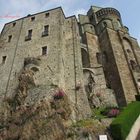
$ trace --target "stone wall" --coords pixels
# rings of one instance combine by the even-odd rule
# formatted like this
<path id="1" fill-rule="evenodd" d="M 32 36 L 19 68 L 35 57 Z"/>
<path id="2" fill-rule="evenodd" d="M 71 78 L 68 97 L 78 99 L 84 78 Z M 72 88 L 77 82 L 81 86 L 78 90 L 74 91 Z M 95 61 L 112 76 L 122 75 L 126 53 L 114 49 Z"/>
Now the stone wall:
<path id="1" fill-rule="evenodd" d="M 0 96 L 4 95 L 9 98 L 13 96 L 17 91 L 19 79 L 18 78 L 24 66 L 25 60 L 27 58 L 35 58 L 40 60 L 40 64 L 37 68 L 38 70 L 34 76 L 36 86 L 36 90 L 30 91 L 31 97 L 29 98 L 33 98 L 40 93 L 39 98 L 41 98 L 46 94 L 51 92 L 54 87 L 58 87 L 62 88 L 66 91 L 71 102 L 71 106 L 73 109 L 72 115 L 73 119 L 78 119 L 82 117 L 90 116 L 90 110 L 87 98 L 83 86 L 83 82 L 81 53 L 81 49 L 79 39 L 80 39 L 79 32 L 78 24 L 75 16 L 66 19 L 61 8 L 57 8 L 52 10 L 34 15 L 31 15 L 22 19 L 17 20 L 14 28 L 12 23 L 6 24 L 6 25 L 2 33 L 2 37 L 0 38 L 5 41 L 3 47 L 1 50 L 1 56 L 7 56 L 5 64 L 2 64 L 0 68 L 2 69 L 0 75 L 2 80 L 0 81 L 2 86 L 1 85 Z M 47 36 L 41 37 L 44 30 L 44 25 L 49 25 L 49 30 Z M 28 30 L 32 30 L 32 36 L 31 40 L 25 41 L 25 38 L 28 34 Z M 42 55 L 42 47 L 47 46 L 47 51 L 46 55 Z M 7 43 L 7 40 L 3 39 L 5 38 L 7 39 L 9 34 L 13 36 L 11 42 Z M 85 106 L 85 112 L 83 112 L 83 103 Z M 45 17 L 47 13 L 49 13 L 49 17 Z M 31 20 L 32 17 L 35 17 L 34 21 Z M 80 87 L 77 91 L 76 89 L 79 85 Z M 15 30 L 19 30 L 16 33 Z"/>

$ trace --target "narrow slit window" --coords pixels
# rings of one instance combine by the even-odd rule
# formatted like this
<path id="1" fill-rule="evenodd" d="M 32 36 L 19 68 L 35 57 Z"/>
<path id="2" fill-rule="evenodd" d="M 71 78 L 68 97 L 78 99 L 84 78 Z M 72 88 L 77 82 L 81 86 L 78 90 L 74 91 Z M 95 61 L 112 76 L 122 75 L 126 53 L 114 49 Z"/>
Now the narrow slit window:
<path id="1" fill-rule="evenodd" d="M 100 64 L 102 64 L 102 57 L 101 53 L 96 53 L 97 62 Z"/>
<path id="2" fill-rule="evenodd" d="M 2 59 L 2 64 L 5 64 L 6 58 L 6 56 L 3 56 Z"/>
<path id="3" fill-rule="evenodd" d="M 12 36 L 13 35 L 9 35 L 8 38 L 8 42 L 11 42 Z"/>
<path id="4" fill-rule="evenodd" d="M 47 53 L 47 46 L 43 47 L 42 48 L 42 55 L 46 55 Z"/>
<path id="5" fill-rule="evenodd" d="M 31 37 L 32 35 L 32 30 L 28 30 L 28 36 Z"/>

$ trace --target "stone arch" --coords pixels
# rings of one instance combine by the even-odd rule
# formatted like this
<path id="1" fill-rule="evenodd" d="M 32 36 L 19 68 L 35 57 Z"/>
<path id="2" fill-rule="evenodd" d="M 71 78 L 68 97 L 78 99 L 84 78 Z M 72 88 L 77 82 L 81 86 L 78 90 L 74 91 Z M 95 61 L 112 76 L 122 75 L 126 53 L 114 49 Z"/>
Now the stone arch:
<path id="1" fill-rule="evenodd" d="M 90 63 L 89 62 L 89 55 L 87 51 L 85 50 L 87 49 L 81 48 L 82 62 L 84 68 L 89 67 Z"/>

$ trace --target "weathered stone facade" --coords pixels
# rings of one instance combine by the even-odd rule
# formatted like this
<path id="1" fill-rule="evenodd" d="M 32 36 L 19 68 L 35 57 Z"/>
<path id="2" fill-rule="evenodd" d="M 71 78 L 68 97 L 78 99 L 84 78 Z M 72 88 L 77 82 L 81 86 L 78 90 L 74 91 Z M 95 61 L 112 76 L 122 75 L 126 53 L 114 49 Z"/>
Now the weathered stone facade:
<path id="1" fill-rule="evenodd" d="M 83 65 L 84 69 L 89 68 L 93 70 L 99 72 L 102 68 L 102 72 L 98 76 L 98 82 L 95 82 L 95 87 L 97 87 L 99 93 L 99 88 L 102 89 L 108 89 L 108 88 L 114 91 L 116 100 L 119 106 L 123 106 L 132 101 L 136 100 L 135 96 L 139 95 L 139 76 L 140 72 L 139 68 L 139 53 L 140 49 L 138 45 L 137 40 L 130 36 L 129 33 L 128 28 L 124 26 L 122 22 L 120 13 L 116 9 L 112 8 L 103 8 L 92 6 L 86 15 L 79 15 L 80 28 L 81 42 L 85 45 L 81 45 L 88 49 L 86 51 L 81 51 L 83 56 L 81 57 L 83 58 L 85 57 Z M 86 64 L 85 60 L 90 64 L 86 65 Z M 104 91 L 104 95 L 106 94 L 105 90 Z M 96 79 L 95 75 L 93 79 Z M 93 92 L 96 94 L 96 91 Z"/>
<path id="2" fill-rule="evenodd" d="M 63 89 L 67 95 L 70 102 L 72 113 L 71 117 L 75 120 L 88 117 L 91 113 L 90 109 L 90 105 L 97 107 L 100 106 L 123 106 L 130 102 L 135 100 L 135 95 L 139 95 L 140 83 L 140 74 L 139 65 L 140 59 L 139 54 L 140 50 L 137 41 L 129 35 L 128 28 L 122 25 L 120 13 L 115 8 L 101 8 L 92 6 L 87 13 L 87 15 L 79 15 L 79 20 L 74 16 L 66 18 L 61 7 L 25 17 L 6 24 L 1 32 L 0 41 L 0 103 L 5 99 L 9 99 L 15 97 L 16 94 L 22 92 L 21 97 L 24 96 L 26 104 L 32 104 L 36 99 L 40 100 L 45 97 L 50 98 L 53 94 L 53 90 L 57 88 Z M 26 87 L 26 80 L 32 83 L 27 86 L 33 86 L 33 88 Z M 26 75 L 26 71 L 30 75 Z M 19 92 L 19 86 L 21 89 Z"/>

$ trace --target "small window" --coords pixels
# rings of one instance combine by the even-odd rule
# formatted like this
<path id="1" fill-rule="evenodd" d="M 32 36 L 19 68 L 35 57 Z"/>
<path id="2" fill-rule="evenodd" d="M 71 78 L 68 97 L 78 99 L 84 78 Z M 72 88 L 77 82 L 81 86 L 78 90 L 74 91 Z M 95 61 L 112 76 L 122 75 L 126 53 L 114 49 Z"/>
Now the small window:
<path id="1" fill-rule="evenodd" d="M 125 50 L 128 52 L 126 53 L 131 53 L 131 50 L 129 49 Z"/>
<path id="2" fill-rule="evenodd" d="M 15 21 L 13 24 L 13 28 L 16 24 L 16 23 Z"/>
<path id="3" fill-rule="evenodd" d="M 45 16 L 47 19 L 49 17 L 49 13 L 46 13 Z"/>
<path id="4" fill-rule="evenodd" d="M 135 70 L 137 65 L 135 61 L 134 60 L 130 60 L 131 67 L 134 71 Z"/>
<path id="5" fill-rule="evenodd" d="M 11 42 L 12 36 L 13 35 L 9 35 L 8 38 L 8 42 Z"/>
<path id="6" fill-rule="evenodd" d="M 102 57 L 101 53 L 96 53 L 97 62 L 100 64 L 102 64 Z"/>
<path id="7" fill-rule="evenodd" d="M 42 36 L 48 36 L 49 29 L 49 25 L 45 25 L 47 26 L 44 26 L 44 30 L 42 34 Z"/>
<path id="8" fill-rule="evenodd" d="M 32 35 L 32 30 L 28 30 L 28 36 L 31 37 Z"/>
<path id="9" fill-rule="evenodd" d="M 34 21 L 35 19 L 35 17 L 31 17 L 31 21 Z"/>
<path id="10" fill-rule="evenodd" d="M 47 46 L 43 47 L 42 48 L 42 55 L 46 55 L 47 53 Z"/>
<path id="11" fill-rule="evenodd" d="M 32 34 L 32 29 L 30 30 L 28 30 L 28 34 L 25 38 L 25 41 L 27 41 L 31 40 Z"/>
<path id="12" fill-rule="evenodd" d="M 45 27 L 44 25 L 44 31 L 47 32 L 48 32 L 49 26 L 50 25 L 46 25 Z"/>
<path id="13" fill-rule="evenodd" d="M 5 64 L 6 58 L 6 56 L 3 56 L 2 59 L 2 64 Z"/>

